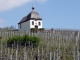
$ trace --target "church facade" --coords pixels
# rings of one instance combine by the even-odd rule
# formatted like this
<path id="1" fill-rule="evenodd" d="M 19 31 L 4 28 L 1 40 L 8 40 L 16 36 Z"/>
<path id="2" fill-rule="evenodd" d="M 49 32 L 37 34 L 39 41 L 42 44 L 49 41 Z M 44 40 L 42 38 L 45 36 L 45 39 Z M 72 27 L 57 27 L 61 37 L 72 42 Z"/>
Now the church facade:
<path id="1" fill-rule="evenodd" d="M 32 11 L 26 16 L 22 18 L 20 22 L 18 24 L 18 30 L 21 31 L 30 31 L 31 28 L 35 28 L 38 29 L 42 28 L 42 17 L 41 19 L 39 13 L 37 13 L 34 9 L 36 8 L 32 7 Z"/>

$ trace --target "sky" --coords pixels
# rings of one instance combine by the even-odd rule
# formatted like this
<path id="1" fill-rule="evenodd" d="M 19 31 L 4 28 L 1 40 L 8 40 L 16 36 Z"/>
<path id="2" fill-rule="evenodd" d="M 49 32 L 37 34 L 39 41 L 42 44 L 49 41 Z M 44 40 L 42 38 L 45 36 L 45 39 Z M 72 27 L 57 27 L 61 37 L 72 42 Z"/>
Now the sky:
<path id="1" fill-rule="evenodd" d="M 25 16 L 32 11 L 32 6 L 36 7 L 35 8 L 35 11 L 39 13 L 41 18 L 42 18 L 43 26 L 43 28 L 49 29 L 54 28 L 70 29 L 80 29 L 80 0 L 0 0 L 0 27 L 8 27 L 13 26 L 17 28 L 18 28 L 18 24 L 21 19 Z"/>

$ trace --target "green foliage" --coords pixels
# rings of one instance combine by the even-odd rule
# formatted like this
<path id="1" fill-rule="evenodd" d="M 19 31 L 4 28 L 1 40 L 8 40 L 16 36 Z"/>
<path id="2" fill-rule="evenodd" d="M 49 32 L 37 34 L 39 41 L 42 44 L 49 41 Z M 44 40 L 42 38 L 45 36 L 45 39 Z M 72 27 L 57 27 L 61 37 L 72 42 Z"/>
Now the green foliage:
<path id="1" fill-rule="evenodd" d="M 35 28 L 31 28 L 30 31 L 33 32 L 37 32 L 37 29 Z"/>
<path id="2" fill-rule="evenodd" d="M 34 37 L 36 36 L 32 37 L 32 41 L 33 45 L 38 46 L 39 45 L 40 39 L 39 37 Z"/>
<path id="3" fill-rule="evenodd" d="M 17 43 L 20 39 L 21 42 L 21 36 L 13 36 L 13 37 L 8 39 L 7 42 L 8 44 L 12 44 L 13 42 Z"/>
<path id="4" fill-rule="evenodd" d="M 30 31 L 34 33 L 35 32 L 40 31 L 44 31 L 46 29 L 42 28 L 38 29 L 34 28 L 31 28 Z"/>
<path id="5" fill-rule="evenodd" d="M 46 30 L 43 28 L 38 29 L 41 31 L 42 31 Z"/>
<path id="6" fill-rule="evenodd" d="M 23 46 L 25 45 L 25 42 L 27 46 L 31 46 L 33 43 L 33 46 L 38 46 L 40 41 L 40 38 L 38 37 L 32 36 L 25 35 L 21 36 L 13 36 L 13 37 L 8 39 L 7 42 L 8 46 L 9 46 L 15 43 L 16 46 L 17 43 Z"/>

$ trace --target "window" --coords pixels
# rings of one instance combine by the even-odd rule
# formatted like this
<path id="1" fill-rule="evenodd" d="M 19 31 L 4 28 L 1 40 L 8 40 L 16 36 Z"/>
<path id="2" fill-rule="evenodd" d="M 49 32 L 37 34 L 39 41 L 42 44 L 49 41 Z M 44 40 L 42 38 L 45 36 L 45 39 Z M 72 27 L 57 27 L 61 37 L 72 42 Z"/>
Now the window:
<path id="1" fill-rule="evenodd" d="M 34 21 L 32 21 L 32 25 L 34 25 Z"/>
<path id="2" fill-rule="evenodd" d="M 41 22 L 38 23 L 40 27 L 41 23 Z"/>

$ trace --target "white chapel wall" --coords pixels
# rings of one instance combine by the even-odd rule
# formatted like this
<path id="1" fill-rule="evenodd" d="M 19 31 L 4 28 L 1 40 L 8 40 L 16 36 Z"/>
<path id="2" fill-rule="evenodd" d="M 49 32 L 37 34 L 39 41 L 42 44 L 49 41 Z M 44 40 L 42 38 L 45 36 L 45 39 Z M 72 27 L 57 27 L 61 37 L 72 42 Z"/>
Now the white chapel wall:
<path id="1" fill-rule="evenodd" d="M 42 28 L 42 20 L 36 20 L 38 21 L 34 20 L 31 20 L 21 23 L 21 29 L 20 27 L 20 23 L 18 26 L 19 31 L 30 31 L 31 28 L 35 28 L 35 24 L 36 26 L 37 24 L 38 28 Z M 39 26 L 38 22 L 41 22 L 41 25 Z M 34 25 L 32 25 L 32 21 L 34 21 Z"/>
<path id="2" fill-rule="evenodd" d="M 35 24 L 36 26 L 37 24 L 38 28 L 42 28 L 42 20 L 36 20 L 38 21 L 34 20 L 30 20 L 30 28 L 35 28 Z M 41 25 L 39 26 L 38 22 L 41 22 Z M 34 25 L 32 25 L 32 21 L 34 21 Z"/>

